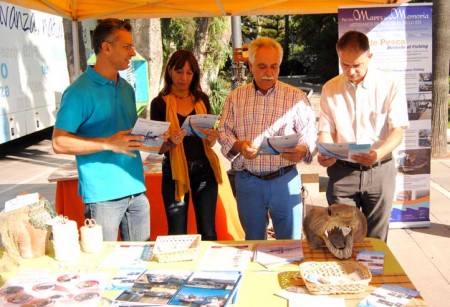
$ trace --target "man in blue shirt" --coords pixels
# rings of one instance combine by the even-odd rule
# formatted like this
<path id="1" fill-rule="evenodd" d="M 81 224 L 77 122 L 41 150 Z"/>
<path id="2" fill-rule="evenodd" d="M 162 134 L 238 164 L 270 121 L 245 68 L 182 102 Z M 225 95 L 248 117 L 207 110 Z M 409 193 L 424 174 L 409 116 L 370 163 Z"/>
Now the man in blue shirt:
<path id="1" fill-rule="evenodd" d="M 93 41 L 97 64 L 89 68 L 65 90 L 57 117 L 53 135 L 53 148 L 56 153 L 76 155 L 79 178 L 79 192 L 85 205 L 85 218 L 94 218 L 103 229 L 103 237 L 105 241 L 115 241 L 119 230 L 123 240 L 144 241 L 150 239 L 150 228 L 149 203 L 145 193 L 146 189 L 141 158 L 138 150 L 141 149 L 143 137 L 129 134 L 137 119 L 134 90 L 131 85 L 118 75 L 118 71 L 127 69 L 132 58 L 135 54 L 130 23 L 117 19 L 105 19 L 98 24 L 93 33 Z"/>

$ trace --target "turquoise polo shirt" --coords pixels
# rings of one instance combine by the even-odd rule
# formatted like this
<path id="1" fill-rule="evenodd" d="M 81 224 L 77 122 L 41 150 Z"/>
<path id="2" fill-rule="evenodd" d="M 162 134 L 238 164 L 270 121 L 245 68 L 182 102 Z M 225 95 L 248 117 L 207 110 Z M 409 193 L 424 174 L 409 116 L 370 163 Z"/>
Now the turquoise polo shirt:
<path id="1" fill-rule="evenodd" d="M 89 66 L 86 71 L 69 86 L 63 94 L 60 108 L 56 120 L 55 127 L 82 137 L 90 138 L 107 137 L 121 131 L 131 129 L 137 120 L 137 115 L 135 101 L 135 93 L 131 85 L 119 76 L 117 84 L 112 80 L 106 79 Z M 116 199 L 143 192 L 145 191 L 145 187 L 142 163 L 139 151 L 134 152 L 138 155 L 134 158 L 130 156 L 110 151 L 101 151 L 95 153 L 76 156 L 79 178 L 78 192 L 84 203 L 92 203 Z"/>

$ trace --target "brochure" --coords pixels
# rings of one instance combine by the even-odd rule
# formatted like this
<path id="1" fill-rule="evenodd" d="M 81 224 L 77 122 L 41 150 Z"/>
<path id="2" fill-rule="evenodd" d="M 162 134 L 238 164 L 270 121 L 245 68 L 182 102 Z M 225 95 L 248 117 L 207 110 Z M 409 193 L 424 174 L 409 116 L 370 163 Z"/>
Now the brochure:
<path id="1" fill-rule="evenodd" d="M 252 250 L 253 246 L 252 244 L 244 244 L 225 245 L 217 244 L 209 246 L 208 247 L 201 259 L 198 267 L 200 270 L 209 271 L 219 270 L 224 271 L 241 271 L 246 270 L 248 266 L 253 254 Z"/>
<path id="2" fill-rule="evenodd" d="M 383 270 L 385 254 L 384 252 L 377 251 L 373 251 L 361 250 L 356 256 L 356 260 L 368 267 L 372 274 L 373 275 L 381 275 L 383 274 Z"/>
<path id="3" fill-rule="evenodd" d="M 116 246 L 100 264 L 99 267 L 104 268 L 116 267 L 123 268 L 145 268 L 148 264 L 152 257 L 152 251 L 155 243 L 129 244 L 124 243 Z"/>
<path id="4" fill-rule="evenodd" d="M 229 271 L 225 272 L 215 271 L 199 271 L 193 273 L 185 285 L 183 285 L 174 297 L 170 300 L 169 305 L 210 306 L 228 306 L 234 299 L 242 273 L 237 271 L 235 272 Z"/>
<path id="5" fill-rule="evenodd" d="M 181 128 L 186 129 L 187 133 L 186 135 L 191 136 L 196 136 L 202 138 L 206 138 L 206 135 L 200 130 L 206 128 L 213 129 L 219 119 L 219 116 L 210 114 L 199 114 L 197 115 L 191 115 L 187 117 L 183 124 Z"/>
<path id="6" fill-rule="evenodd" d="M 343 143 L 342 143 L 318 143 L 318 149 L 320 153 L 327 156 L 341 160 L 352 161 L 351 156 L 356 154 L 363 153 L 370 153 L 371 148 L 370 144 Z"/>
<path id="7" fill-rule="evenodd" d="M 255 249 L 254 254 L 253 261 L 257 262 L 269 269 L 278 266 L 286 264 L 291 262 L 300 261 L 304 258 L 303 249 L 301 241 L 298 240 L 294 241 L 279 242 L 279 241 L 267 243 L 259 243 L 255 245 Z"/>
<path id="8" fill-rule="evenodd" d="M 134 283 L 139 276 L 141 276 L 145 269 L 118 269 L 120 270 L 116 273 L 112 279 L 110 284 L 106 286 L 105 290 L 131 290 L 133 286 Z"/>
<path id="9" fill-rule="evenodd" d="M 161 305 L 170 306 L 174 305 L 205 306 L 227 306 L 233 299 L 237 290 L 242 274 L 240 271 L 203 271 L 151 270 L 147 270 L 135 281 L 131 289 L 124 291 L 115 299 L 127 305 L 133 303 L 137 305 L 144 304 Z"/>
<path id="10" fill-rule="evenodd" d="M 298 144 L 301 134 L 302 133 L 290 134 L 292 135 L 281 136 L 265 137 L 262 142 L 258 150 L 258 155 L 278 155 L 283 152 L 284 149 L 296 146 Z"/>
<path id="11" fill-rule="evenodd" d="M 158 152 L 163 142 L 163 138 L 161 137 L 169 128 L 171 122 L 158 121 L 150 120 L 142 118 L 138 118 L 130 134 L 137 135 L 143 135 L 145 138 L 143 142 L 145 147 L 141 150 L 152 152 Z"/>
<path id="12" fill-rule="evenodd" d="M 378 288 L 369 295 L 362 301 L 358 303 L 357 307 L 371 307 L 394 306 L 403 306 L 407 305 L 409 301 L 419 295 L 419 291 L 396 285 L 392 285 L 384 284 Z"/>

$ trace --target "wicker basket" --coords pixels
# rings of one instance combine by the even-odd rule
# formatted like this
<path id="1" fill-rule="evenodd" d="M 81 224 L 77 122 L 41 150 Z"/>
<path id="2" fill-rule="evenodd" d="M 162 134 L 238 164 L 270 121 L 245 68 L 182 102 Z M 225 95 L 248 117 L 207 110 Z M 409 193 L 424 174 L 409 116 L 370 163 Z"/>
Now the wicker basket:
<path id="1" fill-rule="evenodd" d="M 158 236 L 153 250 L 153 257 L 159 262 L 166 262 L 185 261 L 194 259 L 199 249 L 201 241 L 201 235 L 172 235 L 170 236 Z"/>
<path id="2" fill-rule="evenodd" d="M 300 273 L 309 292 L 313 294 L 333 294 L 356 293 L 365 291 L 372 277 L 370 271 L 365 265 L 353 260 L 349 260 L 347 261 L 337 261 L 315 262 L 305 262 L 300 264 Z"/>

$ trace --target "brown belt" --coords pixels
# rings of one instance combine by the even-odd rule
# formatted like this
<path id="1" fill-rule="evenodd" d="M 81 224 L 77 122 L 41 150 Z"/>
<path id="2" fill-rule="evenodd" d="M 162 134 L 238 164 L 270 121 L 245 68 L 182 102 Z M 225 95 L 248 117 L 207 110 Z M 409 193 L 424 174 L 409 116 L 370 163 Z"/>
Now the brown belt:
<path id="1" fill-rule="evenodd" d="M 366 171 L 380 166 L 383 164 L 388 162 L 392 160 L 392 156 L 390 155 L 384 159 L 371 165 L 372 166 L 365 166 L 360 164 L 342 160 L 337 160 L 336 163 L 341 165 L 344 166 L 362 171 Z"/>
<path id="2" fill-rule="evenodd" d="M 255 174 L 245 169 L 242 171 L 250 175 L 258 178 L 264 180 L 270 180 L 280 177 L 294 169 L 295 165 L 288 165 L 290 166 L 282 167 L 276 171 L 267 174 L 261 175 Z"/>

